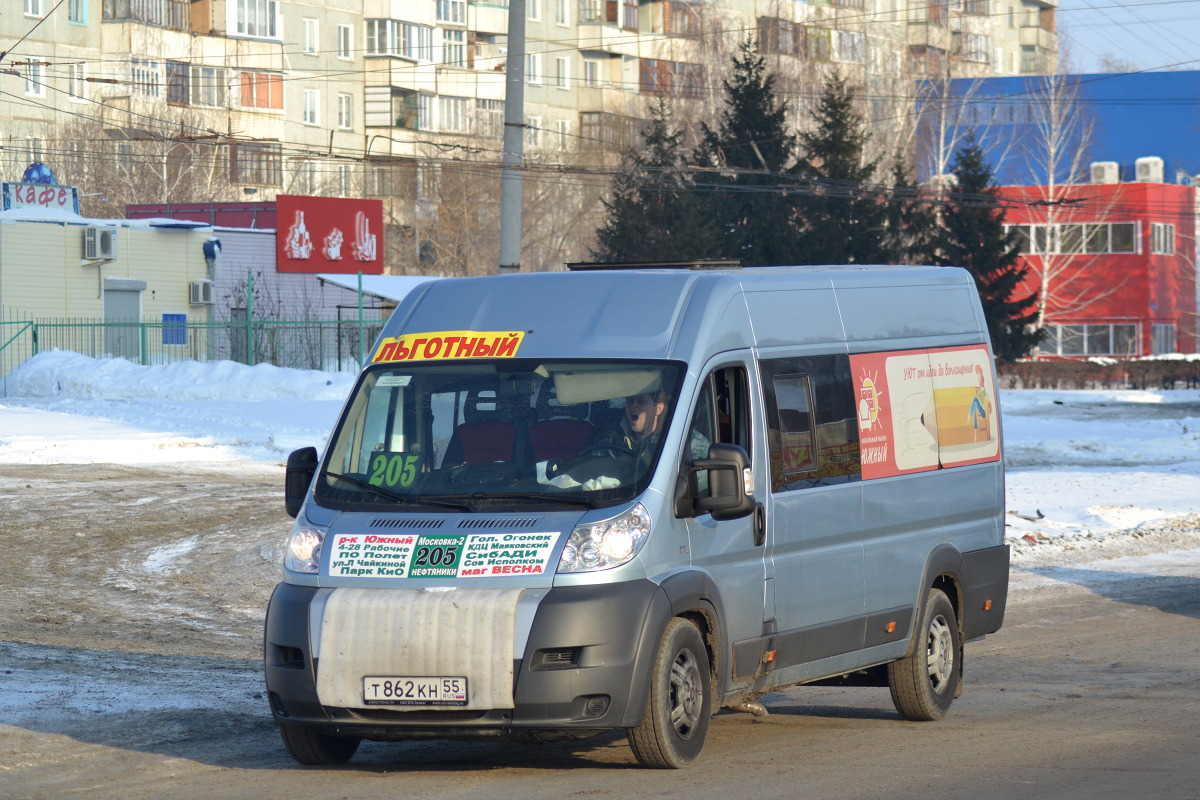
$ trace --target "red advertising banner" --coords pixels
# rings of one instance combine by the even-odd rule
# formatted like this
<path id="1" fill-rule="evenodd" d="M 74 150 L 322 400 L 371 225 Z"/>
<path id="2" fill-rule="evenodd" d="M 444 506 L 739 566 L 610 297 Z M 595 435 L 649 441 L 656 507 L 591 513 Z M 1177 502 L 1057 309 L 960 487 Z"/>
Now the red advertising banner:
<path id="1" fill-rule="evenodd" d="M 383 274 L 383 213 L 382 200 L 279 195 L 276 199 L 276 239 L 278 272 Z"/>
<path id="2" fill-rule="evenodd" d="M 995 460 L 1000 458 L 999 427 L 990 355 L 983 345 L 967 347 L 851 355 L 851 365 L 857 394 L 862 472 L 864 480 Z"/>

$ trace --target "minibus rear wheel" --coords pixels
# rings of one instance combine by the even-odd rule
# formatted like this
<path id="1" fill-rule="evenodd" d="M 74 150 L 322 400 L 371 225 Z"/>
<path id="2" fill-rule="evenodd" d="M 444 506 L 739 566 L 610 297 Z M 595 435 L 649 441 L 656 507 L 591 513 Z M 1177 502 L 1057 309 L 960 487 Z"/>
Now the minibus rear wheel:
<path id="1" fill-rule="evenodd" d="M 638 762 L 643 766 L 655 768 L 681 768 L 695 761 L 703 747 L 711 716 L 712 698 L 710 663 L 701 633 L 695 624 L 688 620 L 677 617 L 670 620 L 663 635 L 653 669 L 645 714 L 641 725 L 627 730 L 628 740 Z"/>
<path id="2" fill-rule="evenodd" d="M 281 723 L 279 727 L 282 740 L 288 752 L 298 763 L 308 765 L 328 765 L 345 763 L 354 755 L 361 741 L 359 738 L 331 736 L 319 733 L 310 727 Z"/>
<path id="3" fill-rule="evenodd" d="M 957 692 L 961 674 L 961 638 L 954 609 L 947 595 L 939 589 L 930 588 L 917 628 L 918 642 L 909 655 L 888 665 L 888 681 L 894 705 L 904 719 L 916 721 L 932 721 L 942 718 L 948 710 Z"/>

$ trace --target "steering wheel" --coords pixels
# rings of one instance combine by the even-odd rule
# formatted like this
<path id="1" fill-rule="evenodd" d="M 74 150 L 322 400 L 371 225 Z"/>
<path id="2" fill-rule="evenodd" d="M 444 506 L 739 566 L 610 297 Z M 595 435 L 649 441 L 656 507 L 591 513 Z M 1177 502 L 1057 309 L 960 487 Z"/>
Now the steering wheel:
<path id="1" fill-rule="evenodd" d="M 587 448 L 582 452 L 582 457 L 599 456 L 604 453 L 608 453 L 610 458 L 614 458 L 621 455 L 634 456 L 635 454 L 633 450 L 621 444 L 609 443 L 598 443 Z"/>

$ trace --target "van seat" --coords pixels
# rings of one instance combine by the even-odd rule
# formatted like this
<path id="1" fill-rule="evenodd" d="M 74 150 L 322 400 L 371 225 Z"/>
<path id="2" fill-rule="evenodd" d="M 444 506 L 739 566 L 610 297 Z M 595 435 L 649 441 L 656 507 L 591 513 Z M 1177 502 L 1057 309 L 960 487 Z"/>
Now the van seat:
<path id="1" fill-rule="evenodd" d="M 446 455 L 443 461 L 443 466 L 469 465 L 494 462 L 513 462 L 517 437 L 516 426 L 510 423 L 495 421 L 478 421 L 459 424 L 447 446 Z"/>
<path id="2" fill-rule="evenodd" d="M 557 459 L 571 459 L 578 455 L 583 449 L 593 429 L 593 425 L 586 420 L 559 418 L 538 422 L 530 427 L 529 434 L 532 443 L 535 462 Z"/>

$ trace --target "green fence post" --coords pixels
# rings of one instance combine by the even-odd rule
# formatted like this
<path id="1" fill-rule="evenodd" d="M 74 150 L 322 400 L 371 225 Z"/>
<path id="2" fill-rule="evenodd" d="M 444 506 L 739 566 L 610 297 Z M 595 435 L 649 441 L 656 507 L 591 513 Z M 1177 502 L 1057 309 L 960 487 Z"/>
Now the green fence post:
<path id="1" fill-rule="evenodd" d="M 246 345 L 247 349 L 246 360 L 247 365 L 253 366 L 254 362 L 253 345 L 253 273 L 248 271 L 247 284 L 247 310 L 246 333 Z"/>

